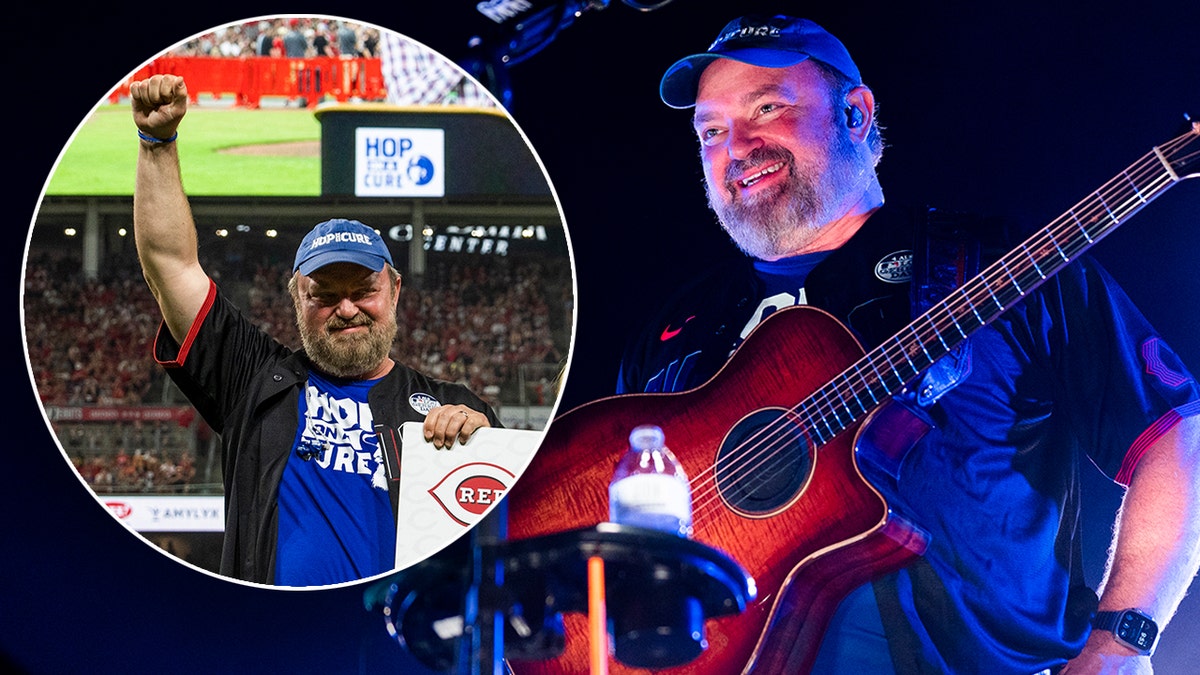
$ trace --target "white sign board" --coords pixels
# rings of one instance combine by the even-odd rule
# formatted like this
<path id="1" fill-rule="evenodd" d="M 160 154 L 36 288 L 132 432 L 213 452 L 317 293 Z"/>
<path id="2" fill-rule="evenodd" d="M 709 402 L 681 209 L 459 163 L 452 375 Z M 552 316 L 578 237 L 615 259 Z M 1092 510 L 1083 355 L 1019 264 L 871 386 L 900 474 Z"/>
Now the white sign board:
<path id="1" fill-rule="evenodd" d="M 222 496 L 138 495 L 97 495 L 99 499 L 117 519 L 138 532 L 220 532 L 224 530 L 225 521 L 224 500 Z"/>
<path id="2" fill-rule="evenodd" d="M 362 197 L 441 197 L 445 195 L 445 130 L 425 128 L 358 127 L 356 131 L 355 150 L 355 195 Z"/>
<path id="3" fill-rule="evenodd" d="M 412 422 L 401 425 L 401 469 L 396 561 L 397 568 L 402 569 L 421 561 L 444 548 L 465 533 L 498 503 L 512 486 L 533 457 L 544 435 L 542 431 L 488 428 L 479 429 L 465 445 L 456 444 L 449 450 L 439 450 L 424 439 L 422 423 Z"/>

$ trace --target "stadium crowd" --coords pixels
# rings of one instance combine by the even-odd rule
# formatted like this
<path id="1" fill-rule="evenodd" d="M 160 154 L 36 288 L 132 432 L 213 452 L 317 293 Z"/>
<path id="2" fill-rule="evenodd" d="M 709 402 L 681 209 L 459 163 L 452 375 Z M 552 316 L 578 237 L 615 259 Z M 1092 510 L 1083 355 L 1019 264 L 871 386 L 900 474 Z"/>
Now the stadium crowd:
<path id="1" fill-rule="evenodd" d="M 242 57 L 262 56 L 296 58 L 327 57 L 352 58 L 378 56 L 380 36 L 378 29 L 348 21 L 307 17 L 276 17 L 231 25 L 198 35 L 182 43 L 170 51 L 171 55 L 188 56 Z"/>
<path id="2" fill-rule="evenodd" d="M 63 255 L 43 254 L 30 259 L 26 268 L 24 295 L 26 341 L 33 379 L 43 405 L 135 405 L 148 402 L 156 385 L 161 383 L 161 372 L 149 357 L 149 349 L 159 322 L 156 304 L 135 265 L 112 265 L 101 278 L 87 279 L 80 271 L 80 260 Z"/>
<path id="3" fill-rule="evenodd" d="M 196 463 L 192 453 L 186 450 L 178 452 L 154 452 L 138 448 L 131 454 L 123 447 L 114 454 L 71 455 L 72 462 L 79 474 L 96 493 L 159 492 L 168 491 L 191 492 L 197 473 Z M 205 485 L 217 485 L 210 480 L 203 481 Z"/>
<path id="4" fill-rule="evenodd" d="M 391 354 L 399 361 L 438 378 L 460 382 L 487 396 L 495 406 L 527 402 L 528 397 L 515 389 L 518 365 L 543 363 L 557 368 L 565 358 L 565 338 L 571 322 L 571 282 L 567 265 L 538 260 L 515 263 L 507 259 L 479 257 L 468 263 L 449 261 L 434 262 L 422 280 L 407 279 L 398 310 L 399 334 Z M 27 267 L 24 299 L 27 341 L 33 379 L 44 405 L 75 406 L 166 403 L 163 372 L 150 359 L 150 349 L 159 321 L 155 302 L 133 264 L 111 264 L 103 274 L 89 280 L 79 270 L 79 260 L 51 254 L 32 255 Z M 292 306 L 277 301 L 291 271 L 287 262 L 249 264 L 251 278 L 245 293 L 245 309 L 269 333 L 288 347 L 300 347 Z"/>
<path id="5" fill-rule="evenodd" d="M 472 257 L 469 261 L 431 255 L 428 271 L 421 279 L 406 277 L 397 314 L 399 332 L 391 354 L 395 359 L 438 378 L 465 383 L 499 409 L 505 405 L 552 405 L 566 355 L 573 310 L 569 262 L 539 258 Z M 24 298 L 26 339 L 32 378 L 44 407 L 176 405 L 182 402 L 150 355 L 159 322 L 158 310 L 134 260 L 113 256 L 98 277 L 85 277 L 78 256 L 44 251 L 31 253 L 26 268 Z M 198 418 L 182 422 L 53 422 L 57 436 L 82 477 L 98 492 L 187 490 L 193 483 L 219 482 L 212 456 L 211 431 Z M 281 343 L 298 349 L 299 340 L 292 303 L 279 301 L 291 272 L 289 262 L 262 259 L 230 266 L 228 260 L 213 262 L 209 267 L 227 272 L 216 281 L 233 290 L 244 310 Z"/>
<path id="6" fill-rule="evenodd" d="M 421 44 L 394 32 L 343 20 L 317 17 L 279 17 L 226 25 L 196 36 L 166 51 L 164 55 L 176 57 L 211 57 L 231 59 L 251 59 L 261 57 L 296 59 L 373 59 L 378 61 L 383 83 L 382 91 L 366 87 L 365 72 L 354 61 L 343 76 L 342 90 L 355 92 L 349 99 L 355 102 L 366 100 L 402 105 L 427 105 L 434 104 L 491 107 L 499 105 L 490 92 L 455 65 Z M 329 93 L 329 77 L 340 77 L 320 67 L 302 66 L 292 72 L 299 89 L 326 97 Z M 302 107 L 309 104 L 307 96 L 297 95 L 287 102 L 299 101 Z"/>

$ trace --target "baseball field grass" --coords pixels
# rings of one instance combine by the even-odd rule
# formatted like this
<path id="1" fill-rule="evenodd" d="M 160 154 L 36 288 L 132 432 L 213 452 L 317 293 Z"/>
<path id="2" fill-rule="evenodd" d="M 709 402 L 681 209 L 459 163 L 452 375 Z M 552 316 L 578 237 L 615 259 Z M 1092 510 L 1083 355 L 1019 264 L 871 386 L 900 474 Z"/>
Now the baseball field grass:
<path id="1" fill-rule="evenodd" d="M 211 106 L 206 108 L 202 104 L 190 107 L 180 127 L 178 140 L 184 186 L 190 196 L 319 196 L 321 188 L 319 145 L 321 127 L 313 111 L 303 108 L 271 108 L 249 109 Z M 121 196 L 133 193 L 138 142 L 129 104 L 99 105 L 79 127 L 66 146 L 47 183 L 46 195 Z"/>

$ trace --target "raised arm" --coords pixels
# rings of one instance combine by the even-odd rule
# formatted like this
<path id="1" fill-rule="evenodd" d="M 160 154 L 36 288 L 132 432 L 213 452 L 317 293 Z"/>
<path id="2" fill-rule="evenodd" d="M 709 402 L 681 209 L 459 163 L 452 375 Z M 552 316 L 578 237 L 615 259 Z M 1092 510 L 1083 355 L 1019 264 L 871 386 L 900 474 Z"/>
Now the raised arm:
<path id="1" fill-rule="evenodd" d="M 140 136 L 134 196 L 134 235 L 143 274 L 158 303 L 167 328 L 176 340 L 182 342 L 205 301 L 210 280 L 198 261 L 197 238 L 191 211 L 182 183 L 177 145 L 175 141 L 176 130 L 187 110 L 187 89 L 182 77 L 170 75 L 156 75 L 130 85 L 133 117 Z"/>

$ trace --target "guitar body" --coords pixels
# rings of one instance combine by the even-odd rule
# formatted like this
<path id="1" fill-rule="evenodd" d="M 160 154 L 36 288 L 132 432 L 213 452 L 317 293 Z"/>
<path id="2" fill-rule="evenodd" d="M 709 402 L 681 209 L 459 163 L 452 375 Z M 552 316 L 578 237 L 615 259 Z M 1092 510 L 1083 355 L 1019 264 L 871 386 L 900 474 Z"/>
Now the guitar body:
<path id="1" fill-rule="evenodd" d="M 885 499 L 860 474 L 853 449 L 858 423 L 816 450 L 786 411 L 864 355 L 855 338 L 831 316 L 817 309 L 798 307 L 779 311 L 759 326 L 718 374 L 697 389 L 671 394 L 632 394 L 601 399 L 575 408 L 554 420 L 537 455 L 508 496 L 509 539 L 521 539 L 589 526 L 608 519 L 608 485 L 617 462 L 627 447 L 629 431 L 640 424 L 657 424 L 693 483 L 693 539 L 727 553 L 756 581 L 757 596 L 742 614 L 706 620 L 708 648 L 693 662 L 657 672 L 680 674 L 808 672 L 831 614 L 845 594 L 858 585 L 907 563 L 924 550 L 921 536 L 890 515 Z M 510 662 L 517 675 L 588 672 L 587 617 L 567 614 L 565 654 L 553 660 Z M 751 461 L 731 453 L 730 447 L 782 428 L 784 437 L 792 439 L 783 462 Z M 609 666 L 613 673 L 649 672 L 614 662 Z M 744 473 L 728 468 L 740 463 L 750 468 Z"/>

